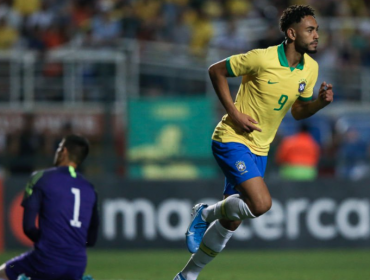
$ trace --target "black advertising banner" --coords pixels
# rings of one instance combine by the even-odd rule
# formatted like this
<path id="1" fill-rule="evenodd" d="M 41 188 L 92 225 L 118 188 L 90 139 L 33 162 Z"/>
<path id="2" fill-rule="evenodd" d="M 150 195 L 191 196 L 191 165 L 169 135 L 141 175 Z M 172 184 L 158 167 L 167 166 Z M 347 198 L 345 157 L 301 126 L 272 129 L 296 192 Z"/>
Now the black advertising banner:
<path id="1" fill-rule="evenodd" d="M 370 181 L 359 181 L 355 182 L 328 179 L 312 182 L 302 182 L 266 181 L 274 201 L 270 211 L 256 219 L 244 221 L 242 225 L 235 233 L 228 247 L 237 249 L 250 248 L 305 248 L 370 247 Z M 99 240 L 96 247 L 105 249 L 168 248 L 185 248 L 185 232 L 190 220 L 190 212 L 193 205 L 199 202 L 214 203 L 222 197 L 223 180 L 187 181 L 136 181 L 110 177 L 91 180 L 96 187 L 99 194 L 101 222 Z M 21 224 L 23 209 L 19 206 L 27 178 L 10 178 L 5 180 L 3 197 L 4 203 L 1 210 L 4 214 L 2 227 L 4 231 L 2 243 L 6 249 L 24 248 L 33 244 L 23 235 Z"/>

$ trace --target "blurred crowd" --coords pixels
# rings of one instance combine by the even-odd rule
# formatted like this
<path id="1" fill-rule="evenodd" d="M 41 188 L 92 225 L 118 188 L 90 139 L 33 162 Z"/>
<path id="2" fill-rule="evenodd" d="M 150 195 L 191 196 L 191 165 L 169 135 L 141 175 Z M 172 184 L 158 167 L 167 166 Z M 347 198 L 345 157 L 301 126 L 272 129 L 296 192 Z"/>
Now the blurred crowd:
<path id="1" fill-rule="evenodd" d="M 119 175 L 123 175 L 126 163 L 125 156 L 125 133 L 122 129 L 122 125 L 114 115 L 108 117 L 109 127 L 105 126 L 103 116 L 98 114 L 86 116 L 76 114 L 72 112 L 57 116 L 48 115 L 29 112 L 14 114 L 4 118 L 5 114 L 0 114 L 0 176 L 5 174 L 16 175 L 22 174 L 29 175 L 36 170 L 47 168 L 53 165 L 55 153 L 61 140 L 66 136 L 70 134 L 79 134 L 84 136 L 89 140 L 90 144 L 89 159 L 86 163 L 79 167 L 89 174 L 104 174 L 104 172 L 113 173 Z M 11 122 L 9 118 L 15 119 Z"/>
<path id="2" fill-rule="evenodd" d="M 333 177 L 346 178 L 354 181 L 370 177 L 370 125 L 368 121 L 370 114 L 365 114 L 355 122 L 351 120 L 332 120 L 326 117 L 313 118 L 299 122 L 293 120 L 291 116 L 287 116 L 277 134 L 275 139 L 271 145 L 267 170 L 267 174 L 289 180 L 314 180 L 319 177 Z M 42 120 L 38 114 L 24 113 L 21 118 L 19 127 L 6 134 L 0 133 L 0 173 L 15 175 L 28 175 L 35 170 L 52 166 L 54 154 L 61 139 L 66 135 L 73 133 L 82 134 L 88 137 L 91 144 L 91 152 L 88 160 L 82 167 L 87 175 L 97 175 L 112 174 L 129 177 L 128 169 L 131 164 L 137 164 L 138 162 L 154 164 L 153 155 L 154 151 L 142 148 L 140 152 L 141 161 L 136 162 L 126 156 L 134 152 L 133 148 L 125 144 L 128 140 L 127 130 L 112 131 L 108 126 L 103 126 L 103 130 L 89 134 L 83 133 L 83 129 L 77 125 L 76 116 L 71 115 L 68 120 L 60 123 L 60 128 L 53 131 L 47 128 L 41 128 L 40 124 Z M 189 161 L 189 164 L 198 164 L 195 158 L 193 163 L 189 158 L 182 158 L 177 155 L 170 157 L 168 147 L 174 148 L 172 138 L 162 138 L 162 143 L 165 148 L 160 153 L 158 165 L 168 162 L 171 166 L 177 161 Z M 210 152 L 208 163 L 211 167 L 216 164 Z M 333 131 L 327 131 L 336 126 L 341 126 Z M 108 122 L 113 122 L 112 118 Z M 174 125 L 176 129 L 181 130 Z"/>
<path id="3" fill-rule="evenodd" d="M 287 134 L 279 130 L 277 135 L 271 146 L 269 156 L 272 160 L 269 161 L 269 167 L 276 175 L 287 180 L 309 181 L 314 180 L 318 177 L 331 177 L 344 178 L 355 181 L 370 177 L 370 135 L 367 131 L 370 129 L 369 114 L 358 114 L 358 123 L 352 122 L 352 125 L 339 127 L 343 121 L 340 118 L 331 120 L 325 117 L 316 118 L 312 117 L 303 121 L 296 122 L 294 132 Z M 329 132 L 326 130 L 331 130 L 329 133 L 329 139 L 324 140 L 323 133 Z M 320 125 L 325 122 L 328 123 L 324 126 Z"/>
<path id="4" fill-rule="evenodd" d="M 335 62 L 339 58 L 344 64 L 370 64 L 370 23 L 353 24 L 350 19 L 367 19 L 370 14 L 370 2 L 365 0 L 329 0 L 325 1 L 315 0 L 26 0 L 0 0 L 0 49 L 4 50 L 16 47 L 23 47 L 40 52 L 68 45 L 95 48 L 114 47 L 123 38 L 188 45 L 195 53 L 200 52 L 210 46 L 227 49 L 237 52 L 244 51 L 256 47 L 265 47 L 269 45 L 280 43 L 283 38 L 278 29 L 278 20 L 283 10 L 291 4 L 311 4 L 315 9 L 318 17 L 339 20 L 330 24 L 331 31 L 322 23 L 322 48 L 326 50 L 325 63 Z M 262 19 L 269 27 L 258 39 L 253 41 L 240 31 L 246 27 L 245 19 Z M 332 35 L 335 30 L 336 36 Z"/>

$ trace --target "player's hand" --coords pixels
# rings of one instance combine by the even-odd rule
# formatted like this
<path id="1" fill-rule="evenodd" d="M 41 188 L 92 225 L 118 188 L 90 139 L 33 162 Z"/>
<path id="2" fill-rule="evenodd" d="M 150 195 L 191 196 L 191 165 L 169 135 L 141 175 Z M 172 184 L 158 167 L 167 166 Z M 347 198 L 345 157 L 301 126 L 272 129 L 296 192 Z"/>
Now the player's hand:
<path id="1" fill-rule="evenodd" d="M 320 87 L 318 97 L 318 101 L 323 108 L 332 102 L 333 102 L 334 94 L 332 88 L 333 90 L 333 88 L 332 84 L 328 84 L 325 82 L 323 82 Z"/>
<path id="2" fill-rule="evenodd" d="M 254 125 L 259 123 L 251 117 L 247 115 L 240 112 L 236 112 L 238 113 L 233 117 L 232 118 L 233 122 L 241 129 L 246 132 L 249 133 L 255 130 L 261 132 L 263 131 L 258 127 Z"/>

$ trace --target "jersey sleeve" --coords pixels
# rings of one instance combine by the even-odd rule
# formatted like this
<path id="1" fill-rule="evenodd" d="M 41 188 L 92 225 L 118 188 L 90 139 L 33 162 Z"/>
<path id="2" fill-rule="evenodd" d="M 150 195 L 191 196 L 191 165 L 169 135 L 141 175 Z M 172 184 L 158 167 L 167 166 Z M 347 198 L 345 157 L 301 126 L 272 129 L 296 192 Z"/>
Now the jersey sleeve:
<path id="1" fill-rule="evenodd" d="M 41 179 L 44 173 L 43 171 L 40 171 L 33 173 L 26 186 L 22 203 L 23 208 L 24 206 L 25 205 L 27 200 L 32 196 L 35 188 L 37 188 L 41 189 Z"/>
<path id="2" fill-rule="evenodd" d="M 43 175 L 42 171 L 36 172 L 32 174 L 26 186 L 23 200 L 21 204 L 24 208 L 23 223 L 23 228 L 24 232 L 28 238 L 34 242 L 38 241 L 40 234 L 40 232 L 35 223 L 37 216 L 41 208 L 42 198 L 42 192 L 40 184 L 40 180 Z"/>
<path id="3" fill-rule="evenodd" d="M 33 191 L 32 195 L 30 196 L 25 200 L 24 200 L 22 204 L 24 208 L 23 221 L 23 230 L 27 237 L 34 242 L 38 242 L 40 234 L 40 230 L 36 227 L 36 219 L 39 212 L 41 208 L 42 198 L 42 194 L 40 189 L 36 188 Z"/>
<path id="4" fill-rule="evenodd" d="M 298 99 L 301 101 L 308 101 L 312 100 L 313 92 L 314 87 L 317 81 L 318 75 L 318 66 L 317 62 L 314 62 L 312 68 L 313 69 L 311 74 L 307 82 L 307 86 L 306 87 L 299 97 Z"/>
<path id="5" fill-rule="evenodd" d="M 234 77 L 246 75 L 256 75 L 260 72 L 263 65 L 263 49 L 255 49 L 243 54 L 234 55 L 226 59 L 226 65 L 229 76 Z"/>

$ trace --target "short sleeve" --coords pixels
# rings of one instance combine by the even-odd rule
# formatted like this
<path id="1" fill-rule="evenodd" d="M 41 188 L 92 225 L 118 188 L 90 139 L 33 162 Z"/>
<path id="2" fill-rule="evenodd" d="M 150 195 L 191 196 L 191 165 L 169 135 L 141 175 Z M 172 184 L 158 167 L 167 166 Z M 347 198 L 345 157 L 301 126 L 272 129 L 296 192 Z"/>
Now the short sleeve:
<path id="1" fill-rule="evenodd" d="M 313 69 L 311 74 L 307 82 L 307 86 L 305 87 L 303 92 L 301 94 L 298 99 L 301 101 L 308 101 L 312 100 L 313 92 L 313 90 L 317 81 L 318 75 L 318 65 L 315 61 L 314 64 L 312 66 Z"/>
<path id="2" fill-rule="evenodd" d="M 226 65 L 229 76 L 234 77 L 246 75 L 257 75 L 260 71 L 263 66 L 263 60 L 261 59 L 263 56 L 263 49 L 255 49 L 243 54 L 234 55 L 226 59 Z"/>

